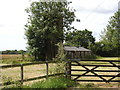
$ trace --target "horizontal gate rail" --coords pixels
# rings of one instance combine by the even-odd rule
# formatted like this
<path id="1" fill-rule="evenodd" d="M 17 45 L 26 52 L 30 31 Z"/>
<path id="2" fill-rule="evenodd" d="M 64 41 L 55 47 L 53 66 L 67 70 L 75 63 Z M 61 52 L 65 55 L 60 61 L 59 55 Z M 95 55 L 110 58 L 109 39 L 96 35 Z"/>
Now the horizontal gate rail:
<path id="1" fill-rule="evenodd" d="M 92 71 L 99 72 L 120 72 L 120 70 L 94 70 Z M 86 70 L 81 70 L 71 69 L 71 71 L 88 71 Z"/>
<path id="2" fill-rule="evenodd" d="M 106 67 L 116 67 L 120 68 L 120 65 L 116 66 L 108 65 L 92 65 L 86 64 L 82 64 L 82 66 L 93 66 Z M 78 66 L 80 65 L 74 64 L 70 64 L 73 66 Z"/>
<path id="3" fill-rule="evenodd" d="M 104 82 L 106 81 L 100 80 L 78 80 L 76 81 L 85 82 Z M 111 80 L 113 81 L 109 81 L 112 82 L 120 82 L 120 80 Z"/>
<path id="4" fill-rule="evenodd" d="M 120 62 L 120 60 L 89 60 L 91 59 L 87 60 L 75 59 L 69 59 L 72 61 L 90 61 L 103 62 Z"/>
<path id="5" fill-rule="evenodd" d="M 108 77 L 113 77 L 117 75 L 99 75 L 97 76 Z M 94 75 L 84 75 L 86 76 L 82 76 L 84 77 L 97 77 Z M 80 76 L 82 75 L 77 74 L 73 74 L 70 76 Z M 119 78 L 120 76 L 120 75 L 118 76 Z"/>

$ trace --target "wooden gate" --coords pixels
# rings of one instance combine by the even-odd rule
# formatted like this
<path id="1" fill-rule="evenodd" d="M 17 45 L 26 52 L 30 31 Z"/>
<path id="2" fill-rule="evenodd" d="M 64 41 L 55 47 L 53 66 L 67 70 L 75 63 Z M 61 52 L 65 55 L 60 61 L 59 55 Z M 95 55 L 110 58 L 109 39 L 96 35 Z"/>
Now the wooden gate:
<path id="1" fill-rule="evenodd" d="M 120 82 L 120 60 L 86 60 L 72 59 L 71 61 L 70 59 L 69 68 L 69 73 L 67 74 L 70 74 L 71 79 L 78 81 L 87 82 Z M 79 74 L 75 72 L 82 72 L 82 74 Z M 95 77 L 99 78 L 94 80 Z M 91 79 L 86 79 L 89 77 Z M 85 78 L 85 79 L 82 78 L 86 77 Z M 102 73 L 104 74 L 99 74 Z M 114 74 L 111 74 L 112 73 Z"/>

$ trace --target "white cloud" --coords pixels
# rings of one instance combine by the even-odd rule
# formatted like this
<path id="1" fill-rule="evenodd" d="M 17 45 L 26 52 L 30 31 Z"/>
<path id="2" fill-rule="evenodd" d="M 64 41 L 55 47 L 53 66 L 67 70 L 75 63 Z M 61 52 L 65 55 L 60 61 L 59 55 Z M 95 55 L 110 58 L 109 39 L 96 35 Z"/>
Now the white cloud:
<path id="1" fill-rule="evenodd" d="M 109 18 L 114 15 L 114 14 L 118 9 L 118 0 L 88 0 L 90 1 L 86 0 L 80 0 L 78 1 L 80 2 L 76 2 L 79 0 L 75 0 L 73 2 L 73 4 L 71 4 L 71 8 L 72 7 L 76 9 L 76 14 L 75 12 L 77 19 L 78 17 L 81 21 L 80 23 L 74 22 L 73 24 L 78 30 L 82 30 L 86 28 L 87 29 L 93 31 L 94 38 L 95 36 L 97 41 L 98 41 L 100 37 L 99 37 L 100 35 L 98 34 L 101 34 L 101 30 L 102 32 L 108 23 Z"/>
<path id="2" fill-rule="evenodd" d="M 24 26 L 26 22 L 27 18 L 27 15 L 25 11 L 25 8 L 27 8 L 29 4 L 28 0 L 4 0 L 0 1 L 0 12 L 1 10 L 0 19 L 0 43 L 1 41 L 0 48 L 0 52 L 1 50 L 12 49 L 25 49 L 26 45 L 26 41 L 24 39 Z"/>

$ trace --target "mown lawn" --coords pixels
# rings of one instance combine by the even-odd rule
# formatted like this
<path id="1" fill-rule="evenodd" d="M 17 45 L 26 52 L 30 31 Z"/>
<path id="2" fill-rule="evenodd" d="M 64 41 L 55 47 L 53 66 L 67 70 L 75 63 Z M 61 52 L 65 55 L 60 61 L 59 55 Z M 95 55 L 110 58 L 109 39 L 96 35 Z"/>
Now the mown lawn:
<path id="1" fill-rule="evenodd" d="M 120 60 L 120 57 L 97 57 L 96 60 Z"/>

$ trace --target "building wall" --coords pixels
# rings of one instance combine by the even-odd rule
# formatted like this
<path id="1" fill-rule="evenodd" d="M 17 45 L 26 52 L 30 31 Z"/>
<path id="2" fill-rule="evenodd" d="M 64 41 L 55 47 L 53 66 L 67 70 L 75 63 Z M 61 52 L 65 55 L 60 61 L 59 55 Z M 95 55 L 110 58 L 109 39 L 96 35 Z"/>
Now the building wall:
<path id="1" fill-rule="evenodd" d="M 77 59 L 84 58 L 88 56 L 91 56 L 92 55 L 91 52 L 85 51 L 76 51 L 78 52 L 72 51 L 66 51 L 66 58 L 69 59 Z"/>

